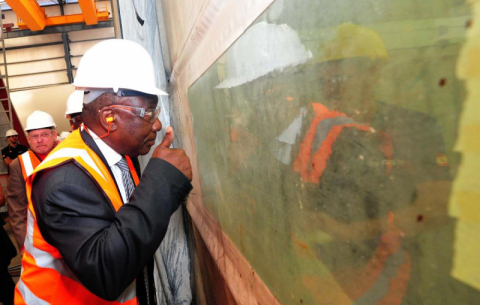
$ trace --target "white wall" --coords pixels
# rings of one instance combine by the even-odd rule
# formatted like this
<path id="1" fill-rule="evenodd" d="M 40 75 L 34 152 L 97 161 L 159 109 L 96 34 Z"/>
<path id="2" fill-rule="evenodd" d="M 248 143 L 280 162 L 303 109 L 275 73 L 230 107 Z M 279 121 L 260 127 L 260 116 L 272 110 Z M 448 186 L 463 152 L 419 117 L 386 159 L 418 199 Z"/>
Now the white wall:
<path id="1" fill-rule="evenodd" d="M 74 88 L 72 85 L 63 85 L 59 86 L 54 86 L 45 88 L 14 92 L 10 94 L 12 102 L 22 125 L 25 128 L 26 119 L 33 111 L 38 110 L 44 111 L 52 115 L 57 126 L 57 130 L 60 134 L 61 131 L 67 131 L 70 129 L 69 122 L 65 119 L 64 115 L 66 107 L 66 101 L 69 95 L 73 92 Z"/>

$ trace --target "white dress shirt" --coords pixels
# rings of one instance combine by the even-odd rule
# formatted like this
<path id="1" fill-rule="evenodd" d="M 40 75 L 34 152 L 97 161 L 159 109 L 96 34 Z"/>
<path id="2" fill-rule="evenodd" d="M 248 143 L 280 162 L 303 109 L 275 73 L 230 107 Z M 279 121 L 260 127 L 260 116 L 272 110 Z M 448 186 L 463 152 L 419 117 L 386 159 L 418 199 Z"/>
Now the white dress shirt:
<path id="1" fill-rule="evenodd" d="M 123 182 L 121 169 L 116 165 L 123 157 L 115 151 L 102 140 L 92 131 L 88 130 L 89 133 L 92 137 L 101 152 L 106 160 L 113 174 L 115 180 L 118 186 L 122 198 L 124 203 L 128 203 L 128 199 L 126 197 L 125 188 Z"/>

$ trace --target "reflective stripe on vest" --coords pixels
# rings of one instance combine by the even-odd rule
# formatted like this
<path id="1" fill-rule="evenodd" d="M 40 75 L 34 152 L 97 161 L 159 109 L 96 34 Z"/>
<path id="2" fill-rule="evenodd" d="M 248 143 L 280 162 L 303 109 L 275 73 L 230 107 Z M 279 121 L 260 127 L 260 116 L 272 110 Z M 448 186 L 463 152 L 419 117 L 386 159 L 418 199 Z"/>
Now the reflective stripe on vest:
<path id="1" fill-rule="evenodd" d="M 319 103 L 311 103 L 315 114 L 310 127 L 301 144 L 299 153 L 294 163 L 294 171 L 300 173 L 303 180 L 310 183 L 319 184 L 322 175 L 326 167 L 328 159 L 332 153 L 332 147 L 341 132 L 345 128 L 355 128 L 361 131 L 372 132 L 372 128 L 368 125 L 356 123 L 353 119 L 349 118 L 343 113 L 336 111 L 331 111 L 326 107 Z M 393 156 L 393 147 L 391 139 L 387 134 L 382 132 L 380 134 L 382 141 L 380 149 L 384 154 L 387 160 L 391 160 Z M 328 120 L 333 120 L 334 122 L 324 130 L 317 131 L 317 127 Z M 313 148 L 313 144 L 316 137 L 320 137 L 321 141 L 319 149 L 314 153 L 312 152 Z M 391 168 L 391 163 L 386 161 L 386 174 L 388 174 Z"/>
<path id="2" fill-rule="evenodd" d="M 82 285 L 65 263 L 59 251 L 54 247 L 45 241 L 39 229 L 31 199 L 32 185 L 38 172 L 72 160 L 89 173 L 92 178 L 106 194 L 116 211 L 124 204 L 116 187 L 114 180 L 108 169 L 99 157 L 84 142 L 78 129 L 57 146 L 49 155 L 33 172 L 28 178 L 26 184 L 28 201 L 27 234 L 25 242 L 25 252 L 22 259 L 22 270 L 20 279 L 15 290 L 15 304 L 70 304 L 100 304 L 123 304 L 132 305 L 137 304 L 136 291 L 136 285 L 134 280 L 116 301 L 109 301 L 99 298 Z M 138 178 L 132 164 L 130 168 L 135 183 L 138 184 Z"/>
<path id="3" fill-rule="evenodd" d="M 26 181 L 27 177 L 31 175 L 33 171 L 41 162 L 35 154 L 30 150 L 28 150 L 28 151 L 18 156 L 19 161 L 22 171 L 22 175 Z"/>

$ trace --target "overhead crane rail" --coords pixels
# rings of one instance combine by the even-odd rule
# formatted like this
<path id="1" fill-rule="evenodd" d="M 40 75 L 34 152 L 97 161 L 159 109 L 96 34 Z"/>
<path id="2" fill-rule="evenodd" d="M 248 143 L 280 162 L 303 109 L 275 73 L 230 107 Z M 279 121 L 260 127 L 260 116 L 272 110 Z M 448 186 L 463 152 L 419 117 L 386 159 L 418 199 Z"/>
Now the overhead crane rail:
<path id="1" fill-rule="evenodd" d="M 82 14 L 76 14 L 50 17 L 45 14 L 45 9 L 38 4 L 36 0 L 6 0 L 7 3 L 17 15 L 17 24 L 20 29 L 29 29 L 32 31 L 40 31 L 49 26 L 55 26 L 82 23 L 89 25 L 96 25 L 100 21 L 107 21 L 109 18 L 109 13 L 107 3 L 106 1 L 95 2 L 94 0 L 79 0 L 78 2 L 82 11 Z M 99 6 L 103 3 L 103 7 Z"/>

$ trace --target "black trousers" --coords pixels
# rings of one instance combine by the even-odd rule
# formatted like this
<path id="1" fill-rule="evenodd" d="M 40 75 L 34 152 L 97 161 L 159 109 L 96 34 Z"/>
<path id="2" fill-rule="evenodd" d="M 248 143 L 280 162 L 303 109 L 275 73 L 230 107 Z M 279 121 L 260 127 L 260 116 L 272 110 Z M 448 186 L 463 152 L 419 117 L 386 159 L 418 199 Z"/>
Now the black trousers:
<path id="1" fill-rule="evenodd" d="M 8 266 L 12 258 L 15 257 L 17 252 L 8 235 L 3 226 L 4 222 L 2 218 L 0 218 L 0 301 L 5 305 L 13 305 L 14 299 L 14 293 L 15 285 L 13 280 L 8 271 Z"/>
<path id="2" fill-rule="evenodd" d="M 15 285 L 13 280 L 8 271 L 8 267 L 3 267 L 0 271 L 0 301 L 5 305 L 13 305 L 14 299 L 14 293 Z"/>

